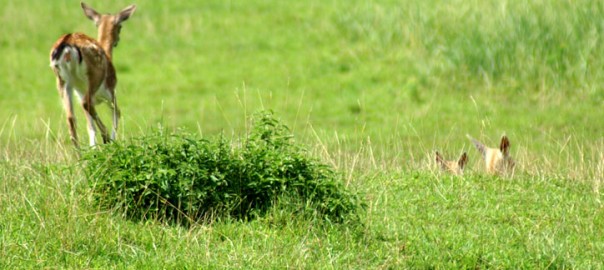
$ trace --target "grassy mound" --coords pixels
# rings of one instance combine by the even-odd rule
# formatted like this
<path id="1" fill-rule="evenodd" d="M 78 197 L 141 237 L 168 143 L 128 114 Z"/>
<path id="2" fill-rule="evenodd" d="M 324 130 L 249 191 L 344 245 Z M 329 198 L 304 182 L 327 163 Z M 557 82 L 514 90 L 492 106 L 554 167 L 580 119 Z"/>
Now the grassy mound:
<path id="1" fill-rule="evenodd" d="M 156 218 L 163 221 L 184 223 L 195 222 L 206 218 L 227 216 L 246 219 L 261 215 L 284 196 L 295 212 L 317 214 L 329 220 L 340 222 L 351 217 L 358 218 L 356 213 L 361 203 L 357 196 L 343 188 L 338 179 L 338 174 L 327 166 L 308 156 L 306 151 L 293 143 L 292 136 L 287 127 L 275 120 L 269 112 L 256 115 L 252 130 L 243 142 L 232 142 L 222 137 L 212 140 L 205 139 L 183 132 L 167 134 L 162 131 L 126 142 L 117 142 L 85 153 L 83 158 L 95 201 L 102 209 L 116 209 L 131 218 L 140 219 Z"/>

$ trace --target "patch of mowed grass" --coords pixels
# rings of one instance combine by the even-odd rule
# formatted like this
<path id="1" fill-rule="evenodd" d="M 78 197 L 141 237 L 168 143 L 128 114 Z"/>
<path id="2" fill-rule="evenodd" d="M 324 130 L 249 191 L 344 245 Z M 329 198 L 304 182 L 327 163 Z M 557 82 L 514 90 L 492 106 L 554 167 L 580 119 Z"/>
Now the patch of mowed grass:
<path id="1" fill-rule="evenodd" d="M 259 113 L 254 117 L 252 129 L 242 142 L 230 142 L 222 136 L 212 140 L 205 139 L 186 133 L 166 133 L 162 131 L 125 142 L 118 142 L 86 152 L 83 159 L 93 196 L 101 209 L 112 209 L 137 220 L 154 219 L 164 221 L 191 224 L 200 221 L 226 217 L 249 219 L 263 214 L 276 202 L 288 198 L 287 204 L 296 205 L 292 210 L 303 215 L 309 211 L 334 222 L 341 222 L 350 219 L 357 220 L 362 203 L 359 197 L 346 189 L 339 181 L 338 174 L 330 167 L 309 156 L 308 152 L 293 142 L 293 138 L 288 128 L 273 117 L 271 113 Z"/>
<path id="2" fill-rule="evenodd" d="M 397 247 L 390 255 L 403 266 L 422 269 L 495 268 L 529 269 L 558 268 L 599 268 L 603 266 L 604 232 L 601 228 L 604 223 L 604 211 L 600 194 L 593 193 L 590 184 L 571 182 L 565 179 L 530 177 L 506 179 L 478 174 L 470 174 L 460 177 L 403 171 L 398 173 L 379 173 L 365 178 L 369 187 L 371 221 L 367 223 L 385 242 L 386 246 Z"/>
<path id="3" fill-rule="evenodd" d="M 507 179 L 470 174 L 465 177 L 436 176 L 427 172 L 409 171 L 383 171 L 353 176 L 360 182 L 368 204 L 363 227 L 336 224 L 322 219 L 293 214 L 286 198 L 253 220 L 244 221 L 226 218 L 217 221 L 191 226 L 168 226 L 155 220 L 133 221 L 121 217 L 118 212 L 102 211 L 94 204 L 84 175 L 76 167 L 34 163 L 0 164 L 0 208 L 3 214 L 0 218 L 0 265 L 6 268 L 38 268 L 53 267 L 82 268 L 133 267 L 200 268 L 279 268 L 284 266 L 298 268 L 484 268 L 596 268 L 601 266 L 604 246 L 603 216 L 600 195 L 593 193 L 589 185 L 560 179 L 523 178 Z"/>

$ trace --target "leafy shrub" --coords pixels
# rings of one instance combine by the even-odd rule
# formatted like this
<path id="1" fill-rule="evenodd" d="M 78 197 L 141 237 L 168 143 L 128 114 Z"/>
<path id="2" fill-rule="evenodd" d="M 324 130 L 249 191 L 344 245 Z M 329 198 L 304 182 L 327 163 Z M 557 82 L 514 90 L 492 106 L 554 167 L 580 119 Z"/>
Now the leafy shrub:
<path id="1" fill-rule="evenodd" d="M 95 202 L 101 207 L 121 210 L 124 215 L 138 219 L 150 218 L 187 223 L 214 216 L 228 216 L 247 219 L 264 213 L 281 197 L 294 198 L 298 201 L 299 211 L 317 213 L 327 219 L 340 222 L 347 218 L 358 217 L 356 213 L 361 203 L 358 196 L 344 189 L 338 180 L 338 175 L 329 167 L 308 156 L 306 151 L 293 143 L 292 136 L 287 127 L 278 122 L 270 113 L 262 113 L 255 116 L 252 131 L 242 143 L 233 143 L 221 136 L 214 140 L 209 140 L 183 132 L 167 134 L 160 130 L 154 134 L 135 139 L 128 143 L 118 141 L 87 152 L 83 156 L 87 175 Z"/>

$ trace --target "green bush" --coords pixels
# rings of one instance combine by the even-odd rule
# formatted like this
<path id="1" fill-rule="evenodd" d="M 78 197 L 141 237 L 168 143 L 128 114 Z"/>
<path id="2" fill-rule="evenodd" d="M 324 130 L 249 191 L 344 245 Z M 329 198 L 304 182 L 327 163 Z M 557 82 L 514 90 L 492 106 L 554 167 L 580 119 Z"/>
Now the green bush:
<path id="1" fill-rule="evenodd" d="M 329 167 L 308 156 L 306 151 L 293 143 L 292 136 L 287 127 L 278 122 L 269 112 L 256 115 L 252 131 L 242 143 L 230 142 L 221 136 L 214 140 L 209 140 L 183 132 L 167 134 L 161 130 L 153 134 L 134 139 L 130 142 L 117 142 L 87 151 L 83 156 L 87 175 L 95 202 L 103 209 L 116 209 L 128 217 L 138 219 L 154 218 L 165 221 L 184 223 L 197 222 L 204 219 L 226 216 L 245 219 L 261 215 L 283 196 L 287 196 L 289 203 L 293 197 L 298 202 L 296 211 L 316 214 L 338 223 L 352 217 L 358 218 L 357 211 L 361 203 L 359 197 L 343 188 L 336 173 Z"/>

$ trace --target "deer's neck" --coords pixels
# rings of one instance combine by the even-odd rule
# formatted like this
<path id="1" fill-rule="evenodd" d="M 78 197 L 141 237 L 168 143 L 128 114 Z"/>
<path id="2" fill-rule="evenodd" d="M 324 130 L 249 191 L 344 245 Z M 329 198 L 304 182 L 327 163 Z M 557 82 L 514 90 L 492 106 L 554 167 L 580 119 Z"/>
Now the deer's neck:
<path id="1" fill-rule="evenodd" d="M 110 59 L 112 58 L 112 50 L 114 42 L 114 39 L 112 33 L 112 27 L 106 23 L 102 23 L 98 28 L 98 38 L 97 40 L 100 44 L 102 48 Z"/>

